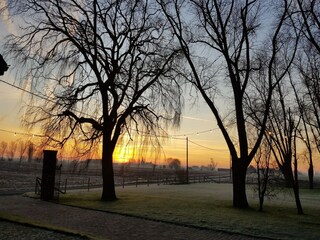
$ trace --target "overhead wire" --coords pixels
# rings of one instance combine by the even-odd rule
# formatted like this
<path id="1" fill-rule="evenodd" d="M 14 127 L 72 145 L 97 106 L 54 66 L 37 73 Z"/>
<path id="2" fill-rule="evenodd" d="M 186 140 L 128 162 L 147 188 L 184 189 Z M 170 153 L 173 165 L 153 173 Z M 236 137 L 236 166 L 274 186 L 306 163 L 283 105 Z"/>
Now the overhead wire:
<path id="1" fill-rule="evenodd" d="M 212 132 L 218 129 L 219 128 L 212 128 L 214 129 L 210 129 L 196 132 L 187 133 L 183 134 L 177 134 L 165 136 L 154 136 L 157 137 L 162 138 L 166 138 L 178 140 L 182 140 L 186 139 L 183 137 L 191 136 Z M 23 88 L 8 82 L 1 79 L 0 78 L 0 82 L 1 82 L 19 90 L 27 93 L 31 95 L 42 99 L 47 101 L 57 103 L 54 100 L 27 90 Z M 40 134 L 28 133 L 13 131 L 8 130 L 4 129 L 0 129 L 0 131 L 14 134 L 15 135 L 20 135 L 36 137 L 47 137 L 45 136 Z M 219 150 L 204 146 L 193 141 L 189 139 L 188 141 L 193 144 L 206 149 L 209 150 L 215 151 L 219 151 Z M 150 133 L 143 132 L 136 130 L 139 134 L 143 134 L 146 135 L 151 136 Z M 87 114 L 79 111 L 76 112 L 89 116 L 91 116 Z"/>

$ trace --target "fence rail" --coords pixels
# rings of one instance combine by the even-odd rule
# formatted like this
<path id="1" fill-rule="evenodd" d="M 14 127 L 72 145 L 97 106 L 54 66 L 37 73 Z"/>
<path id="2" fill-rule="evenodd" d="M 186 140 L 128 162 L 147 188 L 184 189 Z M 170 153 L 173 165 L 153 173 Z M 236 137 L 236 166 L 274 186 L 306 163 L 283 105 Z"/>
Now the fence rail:
<path id="1" fill-rule="evenodd" d="M 155 176 L 147 176 L 141 177 L 142 176 L 137 176 L 115 175 L 115 185 L 120 187 L 131 186 L 147 185 L 148 186 L 152 184 L 161 185 L 171 185 L 182 184 L 209 183 L 213 183 L 230 182 L 230 174 L 215 174 L 213 175 L 190 175 L 188 181 L 185 176 L 183 178 L 176 176 L 167 177 Z M 64 190 L 60 190 L 60 186 L 55 188 L 55 190 L 63 194 L 67 192 L 67 190 L 80 189 L 89 191 L 94 188 L 102 188 L 102 182 L 92 181 L 92 177 L 85 175 L 80 176 L 71 178 L 66 176 L 64 186 Z M 41 189 L 41 179 L 37 177 L 36 180 L 35 193 L 40 195 Z"/>

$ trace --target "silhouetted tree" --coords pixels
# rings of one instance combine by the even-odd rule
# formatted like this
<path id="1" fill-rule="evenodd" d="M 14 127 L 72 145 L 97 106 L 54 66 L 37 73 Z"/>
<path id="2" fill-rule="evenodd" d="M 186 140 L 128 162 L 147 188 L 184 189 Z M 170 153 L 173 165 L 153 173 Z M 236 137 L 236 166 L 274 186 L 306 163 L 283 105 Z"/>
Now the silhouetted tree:
<path id="1" fill-rule="evenodd" d="M 292 75 L 294 74 L 289 74 L 290 83 L 293 90 L 298 110 L 301 117 L 301 125 L 298 129 L 297 127 L 298 132 L 298 136 L 302 142 L 303 142 L 307 149 L 306 160 L 309 166 L 308 168 L 309 188 L 313 190 L 314 184 L 314 175 L 313 152 L 313 145 L 314 145 L 312 140 L 314 135 L 313 133 L 312 124 L 310 124 L 310 114 L 308 110 L 308 103 L 306 102 L 307 98 L 304 97 L 305 91 L 304 87 L 299 87 L 304 84 L 294 81 L 294 77 Z M 300 91 L 297 90 L 300 89 Z"/>
<path id="2" fill-rule="evenodd" d="M 213 160 L 213 158 L 210 159 L 210 164 L 207 166 L 212 170 L 216 170 L 217 168 L 218 163 L 217 162 Z"/>
<path id="3" fill-rule="evenodd" d="M 4 156 L 6 152 L 8 145 L 8 143 L 4 141 L 1 141 L 0 147 L 1 159 L 2 160 L 4 160 Z"/>
<path id="4" fill-rule="evenodd" d="M 168 166 L 168 167 L 175 170 L 179 170 L 181 167 L 181 161 L 178 159 L 169 158 L 168 160 L 167 158 Z"/>
<path id="5" fill-rule="evenodd" d="M 28 162 L 32 162 L 33 157 L 35 149 L 34 150 L 34 145 L 30 140 L 27 144 L 27 156 Z"/>
<path id="6" fill-rule="evenodd" d="M 173 65 L 178 64 L 179 50 L 175 48 L 173 40 L 164 20 L 159 13 L 159 10 L 153 1 L 128 0 L 110 1 L 90 0 L 86 1 L 68 0 L 28 0 L 24 1 L 8 0 L 11 12 L 26 20 L 18 36 L 11 36 L 5 48 L 16 58 L 16 62 L 26 70 L 24 77 L 30 77 L 27 84 L 38 97 L 36 101 L 30 101 L 27 124 L 40 124 L 48 140 L 55 141 L 63 145 L 67 140 L 80 138 L 89 145 L 83 149 L 89 149 L 102 139 L 102 169 L 103 183 L 102 200 L 116 200 L 116 195 L 114 185 L 113 152 L 120 137 L 126 133 L 131 136 L 141 132 L 148 135 L 154 135 L 162 131 L 161 124 L 173 120 L 176 124 L 180 114 L 180 91 Z M 37 88 L 42 90 L 37 93 Z M 39 101 L 39 95 L 43 100 Z"/>
<path id="7" fill-rule="evenodd" d="M 272 178 L 270 173 L 271 157 L 271 149 L 270 144 L 266 141 L 268 140 L 264 140 L 260 146 L 254 158 L 255 162 L 256 162 L 257 178 L 257 189 L 259 200 L 259 211 L 263 211 L 263 207 L 264 201 L 266 195 L 270 196 L 271 192 L 272 191 L 269 191 Z"/>
<path id="8" fill-rule="evenodd" d="M 274 157 L 280 169 L 284 176 L 287 187 L 291 187 L 293 189 L 296 202 L 296 206 L 299 214 L 303 213 L 302 207 L 299 194 L 298 167 L 297 149 L 296 145 L 297 141 L 297 133 L 301 118 L 299 111 L 295 112 L 291 110 L 290 99 L 291 95 L 283 89 L 289 89 L 284 85 L 279 85 L 276 92 L 275 100 L 271 107 L 271 113 L 269 117 L 269 121 L 270 127 L 269 131 L 266 135 L 273 144 L 270 144 Z M 292 170 L 292 165 L 294 167 Z"/>
<path id="9" fill-rule="evenodd" d="M 17 142 L 18 148 L 19 161 L 20 165 L 22 161 L 23 161 L 25 152 L 26 152 L 27 148 L 27 143 L 22 140 L 20 140 Z"/>
<path id="10" fill-rule="evenodd" d="M 309 165 L 308 173 L 309 177 L 310 188 L 313 188 L 313 177 L 314 173 L 313 164 L 313 146 L 320 152 L 320 144 L 318 140 L 320 136 L 320 69 L 320 2 L 316 0 L 297 0 L 294 5 L 291 6 L 290 12 L 290 16 L 292 19 L 292 27 L 301 33 L 301 37 L 299 43 L 299 56 L 295 65 L 296 69 L 300 75 L 302 86 L 299 88 L 302 96 L 299 97 L 301 103 L 299 105 L 300 111 L 302 115 L 302 121 L 304 132 L 302 137 L 308 152 L 308 158 L 307 158 Z"/>
<path id="11" fill-rule="evenodd" d="M 9 145 L 8 154 L 8 160 L 11 161 L 13 160 L 16 154 L 17 146 L 18 146 L 16 141 L 11 141 Z"/>
<path id="12" fill-rule="evenodd" d="M 300 75 L 301 80 L 302 84 L 301 89 L 303 96 L 304 97 L 299 100 L 304 102 L 301 106 L 301 111 L 303 111 L 304 117 L 304 122 L 307 124 L 309 131 L 308 130 L 310 143 L 320 152 L 320 143 L 318 140 L 320 136 L 320 86 L 320 52 L 316 52 L 313 47 L 309 48 L 305 46 L 303 52 L 300 52 L 296 67 Z"/>
<path id="13" fill-rule="evenodd" d="M 281 61 L 282 58 L 293 59 L 296 47 L 296 43 L 290 32 L 284 29 L 286 21 L 291 21 L 286 17 L 290 1 L 272 2 L 274 8 L 264 9 L 268 4 L 263 1 L 256 0 L 248 1 L 240 1 L 232 0 L 228 1 L 216 0 L 211 1 L 203 0 L 158 0 L 166 17 L 171 25 L 172 31 L 183 50 L 187 67 L 181 70 L 185 77 L 204 99 L 214 116 L 229 149 L 232 160 L 233 194 L 233 206 L 241 208 L 248 208 L 246 193 L 246 172 L 262 140 L 265 130 L 273 91 L 279 81 L 283 79 L 292 61 Z M 247 127 L 250 123 L 249 119 L 251 115 L 246 112 L 245 104 L 252 103 L 251 99 L 260 105 L 259 118 L 261 128 L 255 134 L 254 139 L 249 146 Z M 252 98 L 257 89 L 255 85 L 259 82 L 264 88 L 263 99 Z M 237 138 L 233 138 L 227 127 L 234 126 Z M 277 17 L 271 20 L 270 15 L 263 15 L 264 10 L 268 12 L 273 11 Z M 281 68 L 276 66 L 283 63 Z M 265 35 L 267 30 L 270 35 Z M 218 98 L 224 96 L 223 100 Z M 220 107 L 222 101 L 224 106 Z M 270 27 L 263 27 L 264 24 Z"/>
<path id="14" fill-rule="evenodd" d="M 179 182 L 180 183 L 184 183 L 188 181 L 187 178 L 186 171 L 182 168 L 181 167 L 181 161 L 179 159 L 173 158 L 168 158 L 167 160 L 168 166 L 169 168 L 174 170 L 176 176 Z"/>
<path id="15" fill-rule="evenodd" d="M 310 42 L 314 47 L 318 54 L 320 53 L 320 34 L 319 36 L 320 28 L 320 2 L 316 0 L 297 0 L 291 12 L 293 16 L 292 16 L 296 21 L 294 22 L 294 26 L 300 30 L 301 30 L 306 40 Z"/>

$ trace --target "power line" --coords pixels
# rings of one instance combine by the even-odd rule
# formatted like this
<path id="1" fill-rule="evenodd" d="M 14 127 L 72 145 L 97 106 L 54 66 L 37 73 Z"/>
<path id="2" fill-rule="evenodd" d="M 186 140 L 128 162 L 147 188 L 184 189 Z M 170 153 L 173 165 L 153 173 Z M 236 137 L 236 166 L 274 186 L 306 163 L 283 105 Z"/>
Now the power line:
<path id="1" fill-rule="evenodd" d="M 27 90 L 16 85 L 12 84 L 0 79 L 0 82 L 4 83 L 12 87 L 27 93 L 29 94 L 37 97 L 50 102 L 54 102 L 54 103 L 56 102 L 52 99 L 50 99 L 48 98 L 35 93 Z"/>
<path id="2" fill-rule="evenodd" d="M 10 134 L 19 135 L 29 136 L 36 137 L 46 137 L 46 136 L 39 134 L 28 133 L 13 131 L 8 130 L 4 129 L 0 129 L 1 132 L 12 133 Z"/>
<path id="3" fill-rule="evenodd" d="M 39 94 L 37 94 L 33 92 L 27 90 L 16 85 L 12 84 L 0 79 L 0 82 L 4 83 L 12 87 L 27 93 L 34 96 L 50 102 L 61 106 L 61 104 L 59 104 L 53 99 L 48 98 Z M 86 113 L 84 113 L 78 110 L 74 109 L 72 111 L 76 112 L 83 115 L 93 118 L 94 118 L 94 117 Z"/>
<path id="4" fill-rule="evenodd" d="M 213 128 L 215 129 L 210 129 L 202 131 L 189 133 L 184 134 L 172 135 L 174 137 L 184 137 L 193 135 L 197 135 L 205 133 L 212 132 L 218 129 L 219 128 Z"/>
<path id="5" fill-rule="evenodd" d="M 1 79 L 0 78 L 0 82 L 1 82 L 12 87 L 29 94 L 47 101 L 57 104 L 57 102 L 52 99 L 46 97 L 35 93 L 25 89 L 13 84 L 8 82 Z M 154 137 L 164 138 L 168 138 L 180 140 L 182 139 L 181 137 L 191 136 L 211 132 L 218 129 L 219 128 L 213 128 L 215 129 L 210 129 L 202 131 L 197 132 L 193 132 L 184 134 L 180 134 L 164 136 L 156 136 Z M 135 130 L 138 134 L 140 133 L 144 135 L 151 136 L 153 136 L 149 133 L 140 131 L 138 130 L 132 129 L 130 130 Z M 94 118 L 94 117 L 86 113 L 76 110 L 73 110 L 76 112 L 85 115 L 89 117 Z M 2 129 L 1 131 L 5 131 L 10 133 L 14 133 L 19 134 L 15 132 Z M 19 133 L 22 135 L 29 135 L 26 133 Z M 200 120 L 202 119 L 194 118 L 192 119 L 196 120 Z M 38 137 L 38 134 L 29 134 L 34 136 L 37 135 Z M 42 134 L 41 137 L 43 137 Z"/>
<path id="6" fill-rule="evenodd" d="M 19 90 L 27 93 L 34 96 L 42 99 L 53 103 L 58 103 L 52 99 L 46 97 L 27 90 L 18 86 L 0 79 L 0 83 L 1 82 Z M 219 128 L 214 128 L 216 129 L 212 129 L 196 132 L 188 133 L 184 134 L 180 134 L 168 136 L 156 136 L 159 137 L 173 138 L 180 137 L 184 137 L 188 136 L 197 135 L 205 133 L 211 132 L 218 129 Z M 92 118 L 94 117 L 90 115 L 77 110 L 73 110 L 76 112 L 87 116 Z M 147 135 L 150 135 L 150 133 L 143 132 L 136 130 L 134 130 L 140 133 Z M 201 119 L 195 118 L 192 119 L 196 119 L 200 120 Z M 188 116 L 187 118 L 189 118 Z"/>
<path id="7" fill-rule="evenodd" d="M 217 151 L 226 151 L 228 150 L 220 149 L 215 149 L 204 146 L 195 142 L 190 140 L 190 139 L 187 140 L 191 143 L 193 143 L 193 144 L 206 149 L 208 150 Z"/>

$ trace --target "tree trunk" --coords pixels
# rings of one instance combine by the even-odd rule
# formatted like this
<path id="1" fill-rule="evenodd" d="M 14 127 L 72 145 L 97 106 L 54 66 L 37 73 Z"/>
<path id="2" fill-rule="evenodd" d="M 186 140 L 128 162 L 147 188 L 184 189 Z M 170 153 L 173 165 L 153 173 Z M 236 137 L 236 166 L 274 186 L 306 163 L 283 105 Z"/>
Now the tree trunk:
<path id="1" fill-rule="evenodd" d="M 284 163 L 280 169 L 282 172 L 284 176 L 285 180 L 285 186 L 288 188 L 293 188 L 294 186 L 294 180 L 292 168 L 291 163 L 291 161 L 288 162 L 290 163 Z"/>
<path id="2" fill-rule="evenodd" d="M 302 204 L 301 203 L 299 193 L 299 188 L 298 183 L 296 183 L 293 188 L 295 199 L 297 210 L 298 214 L 303 214 Z"/>
<path id="3" fill-rule="evenodd" d="M 314 173 L 313 164 L 310 164 L 309 166 L 308 173 L 309 183 L 309 187 L 310 189 L 314 189 Z"/>
<path id="4" fill-rule="evenodd" d="M 298 171 L 298 161 L 295 153 L 294 160 L 294 181 L 293 188 L 295 197 L 296 205 L 298 213 L 299 214 L 303 214 L 303 211 L 300 199 L 299 192 L 299 188 Z"/>
<path id="5" fill-rule="evenodd" d="M 104 135 L 103 139 L 102 154 L 102 170 L 103 184 L 103 188 L 101 200 L 104 201 L 113 201 L 117 200 L 115 190 L 114 178 L 113 163 L 113 153 L 114 149 L 109 142 L 104 139 L 106 138 Z"/>
<path id="6" fill-rule="evenodd" d="M 249 206 L 246 195 L 246 177 L 247 167 L 245 163 L 239 159 L 232 159 L 232 167 L 233 187 L 233 206 L 237 208 L 249 208 Z"/>

